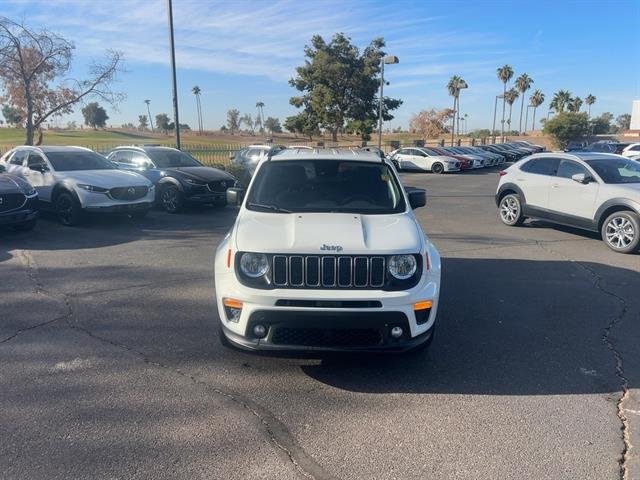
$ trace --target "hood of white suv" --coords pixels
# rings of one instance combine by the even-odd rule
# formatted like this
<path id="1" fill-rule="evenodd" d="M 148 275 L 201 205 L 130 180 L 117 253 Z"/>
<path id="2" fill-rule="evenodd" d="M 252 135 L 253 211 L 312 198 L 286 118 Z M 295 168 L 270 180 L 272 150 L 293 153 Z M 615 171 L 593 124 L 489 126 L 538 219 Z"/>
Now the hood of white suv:
<path id="1" fill-rule="evenodd" d="M 86 184 L 109 189 L 115 187 L 138 186 L 150 186 L 151 182 L 143 176 L 131 171 L 121 170 L 86 170 L 76 171 L 56 172 L 56 176 L 61 179 L 68 179 L 80 184 Z"/>
<path id="2" fill-rule="evenodd" d="M 299 213 L 287 214 L 255 212 L 244 209 L 237 220 L 235 236 L 238 251 L 245 251 L 269 253 L 297 253 L 325 255 L 340 255 L 407 253 L 417 253 L 421 251 L 420 231 L 411 215 L 407 214 L 381 215 L 367 215 L 343 213 Z"/>

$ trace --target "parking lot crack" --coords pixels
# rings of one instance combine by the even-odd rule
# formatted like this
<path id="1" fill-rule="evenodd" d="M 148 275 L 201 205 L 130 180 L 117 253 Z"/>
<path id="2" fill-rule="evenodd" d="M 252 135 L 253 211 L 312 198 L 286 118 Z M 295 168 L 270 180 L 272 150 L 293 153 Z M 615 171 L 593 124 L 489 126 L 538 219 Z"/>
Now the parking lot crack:
<path id="1" fill-rule="evenodd" d="M 144 363 L 172 372 L 186 378 L 193 383 L 233 402 L 258 420 L 263 427 L 271 443 L 287 457 L 289 461 L 303 477 L 316 480 L 338 480 L 334 476 L 327 472 L 308 455 L 297 443 L 285 425 L 279 420 L 267 409 L 246 396 L 217 387 L 196 377 L 180 369 L 152 359 L 145 353 L 125 344 L 111 340 L 96 334 L 84 327 L 68 322 L 69 327 L 90 337 L 95 340 L 129 352 L 141 358 Z"/>
<path id="2" fill-rule="evenodd" d="M 26 274 L 33 287 L 34 293 L 55 300 L 62 300 L 65 307 L 65 312 L 51 319 L 19 329 L 7 337 L 0 340 L 0 344 L 7 343 L 25 332 L 37 329 L 54 323 L 63 320 L 69 319 L 73 315 L 73 310 L 68 296 L 64 294 L 52 292 L 44 288 L 38 277 L 38 267 L 29 251 L 25 250 L 21 250 L 16 254 L 25 267 Z"/>
<path id="3" fill-rule="evenodd" d="M 630 427 L 630 423 L 626 413 L 625 404 L 630 395 L 629 382 L 624 371 L 624 360 L 622 354 L 618 349 L 615 342 L 612 337 L 613 331 L 623 318 L 628 312 L 630 308 L 626 300 L 621 296 L 603 286 L 603 279 L 594 269 L 582 262 L 563 257 L 564 259 L 573 263 L 579 267 L 589 275 L 595 288 L 605 295 L 610 297 L 620 304 L 620 309 L 617 315 L 613 316 L 607 324 L 603 331 L 602 340 L 613 356 L 616 376 L 620 383 L 622 392 L 616 403 L 617 416 L 621 424 L 621 432 L 623 444 L 623 448 L 618 462 L 619 466 L 619 478 L 622 480 L 628 480 L 629 476 L 628 462 L 630 457 L 633 446 L 631 440 Z M 558 254 L 551 250 L 541 242 L 536 242 L 540 248 L 552 254 Z"/>

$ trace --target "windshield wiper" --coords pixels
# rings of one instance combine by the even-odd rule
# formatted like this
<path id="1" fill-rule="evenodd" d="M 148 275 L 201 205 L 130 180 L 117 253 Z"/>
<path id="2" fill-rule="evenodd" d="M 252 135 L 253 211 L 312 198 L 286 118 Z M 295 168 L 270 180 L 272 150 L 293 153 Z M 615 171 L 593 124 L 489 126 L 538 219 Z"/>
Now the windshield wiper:
<path id="1" fill-rule="evenodd" d="M 274 205 L 262 204 L 250 202 L 246 205 L 249 207 L 259 208 L 281 213 L 293 213 L 291 212 L 293 211 L 282 208 L 279 207 Z"/>

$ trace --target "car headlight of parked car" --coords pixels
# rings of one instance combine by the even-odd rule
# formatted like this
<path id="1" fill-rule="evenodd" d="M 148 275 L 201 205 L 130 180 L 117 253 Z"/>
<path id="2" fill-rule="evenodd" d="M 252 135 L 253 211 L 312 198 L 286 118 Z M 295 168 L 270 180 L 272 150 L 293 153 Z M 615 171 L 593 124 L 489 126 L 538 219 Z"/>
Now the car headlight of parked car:
<path id="1" fill-rule="evenodd" d="M 261 253 L 243 253 L 240 260 L 240 267 L 243 274 L 250 278 L 256 279 L 264 276 L 269 270 L 269 264 L 267 256 Z"/>
<path id="2" fill-rule="evenodd" d="M 413 255 L 394 255 L 389 258 L 388 265 L 388 270 L 391 275 L 397 279 L 402 280 L 408 279 L 414 275 L 417 269 L 417 261 Z"/>
<path id="3" fill-rule="evenodd" d="M 107 193 L 108 189 L 101 187 L 96 186 L 87 184 L 77 184 L 78 187 L 87 191 L 94 193 Z"/>

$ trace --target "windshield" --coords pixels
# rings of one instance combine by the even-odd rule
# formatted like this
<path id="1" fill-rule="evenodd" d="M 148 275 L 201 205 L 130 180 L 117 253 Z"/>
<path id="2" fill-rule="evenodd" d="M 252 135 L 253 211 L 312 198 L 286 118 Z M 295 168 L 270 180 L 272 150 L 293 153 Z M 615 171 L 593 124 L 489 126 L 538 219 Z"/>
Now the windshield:
<path id="1" fill-rule="evenodd" d="M 587 164 L 595 170 L 605 183 L 613 184 L 640 183 L 640 163 L 622 158 L 604 158 L 602 159 L 587 160 Z"/>
<path id="2" fill-rule="evenodd" d="M 357 161 L 347 161 L 319 159 L 320 160 L 280 161 L 265 162 L 260 168 L 248 194 L 246 206 L 249 210 L 291 212 L 328 212 L 376 214 L 402 213 L 406 208 L 400 185 L 386 164 Z"/>
<path id="3" fill-rule="evenodd" d="M 202 166 L 198 161 L 189 155 L 178 150 L 160 149 L 156 150 L 152 149 L 147 151 L 157 168 L 170 168 L 181 167 Z"/>
<path id="4" fill-rule="evenodd" d="M 46 152 L 47 157 L 55 171 L 68 171 L 91 170 L 104 170 L 117 168 L 108 160 L 95 152 L 89 151 L 69 151 L 67 152 Z"/>

